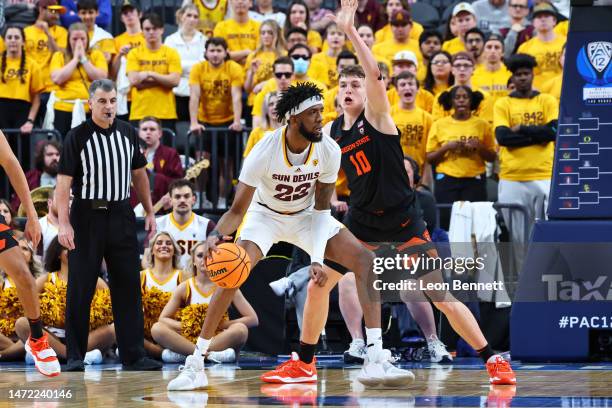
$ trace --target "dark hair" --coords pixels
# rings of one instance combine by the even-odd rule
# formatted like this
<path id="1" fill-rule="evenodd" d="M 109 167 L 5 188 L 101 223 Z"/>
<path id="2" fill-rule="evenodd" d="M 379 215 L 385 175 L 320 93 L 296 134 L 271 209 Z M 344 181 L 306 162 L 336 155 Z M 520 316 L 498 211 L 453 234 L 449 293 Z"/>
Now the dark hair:
<path id="1" fill-rule="evenodd" d="M 365 78 L 365 73 L 363 69 L 360 65 L 350 65 L 348 66 L 343 68 L 343 70 L 339 73 L 339 77 L 348 77 L 353 76 L 361 78 Z"/>
<path id="2" fill-rule="evenodd" d="M 295 85 L 291 85 L 286 91 L 282 92 L 276 106 L 277 114 L 277 119 L 280 123 L 285 119 L 286 113 L 290 112 L 294 108 L 304 101 L 312 97 L 318 96 L 322 100 L 322 90 L 313 83 L 309 82 L 303 82 Z"/>
<path id="3" fill-rule="evenodd" d="M 98 1 L 96 0 L 78 0 L 77 5 L 77 11 L 84 10 L 98 10 Z"/>
<path id="4" fill-rule="evenodd" d="M 300 27 L 291 27 L 289 30 L 285 31 L 285 40 L 288 40 L 289 36 L 294 33 L 298 33 L 304 35 L 307 39 L 308 34 L 307 30 L 304 29 Z"/>
<path id="5" fill-rule="evenodd" d="M 475 65 L 476 63 L 472 54 L 466 51 L 459 51 L 461 52 L 454 53 L 452 56 L 451 60 L 451 64 L 454 64 L 455 61 L 460 60 L 467 60 L 471 62 L 471 63 Z"/>
<path id="6" fill-rule="evenodd" d="M 61 154 L 61 145 L 58 141 L 54 140 L 46 140 L 41 143 L 36 151 L 35 158 L 34 157 L 35 168 L 40 171 L 43 171 L 44 167 L 44 157 L 48 146 L 54 146 Z"/>
<path id="7" fill-rule="evenodd" d="M 97 79 L 92 82 L 89 87 L 89 93 L 90 99 L 94 95 L 97 89 L 101 89 L 105 92 L 110 92 L 114 90 L 116 91 L 116 86 L 114 82 L 112 80 L 108 79 Z"/>
<path id="8" fill-rule="evenodd" d="M 419 82 L 416 76 L 412 72 L 408 71 L 403 71 L 395 77 L 394 78 L 394 83 L 397 87 L 397 83 L 402 79 L 414 79 L 417 85 L 417 88 L 419 88 Z"/>
<path id="9" fill-rule="evenodd" d="M 160 131 L 162 130 L 162 124 L 161 120 L 153 116 L 144 116 L 138 123 L 139 128 L 143 123 L 148 122 L 155 122 L 157 125 Z"/>
<path id="10" fill-rule="evenodd" d="M 413 172 L 413 182 L 414 186 L 417 186 L 420 180 L 419 166 L 416 160 L 410 156 L 406 155 L 404 155 L 403 160 L 409 162 L 412 168 Z"/>
<path id="11" fill-rule="evenodd" d="M 501 43 L 503 49 L 505 48 L 504 39 L 501 35 L 494 33 L 490 33 L 486 38 L 484 42 L 484 44 L 485 44 L 490 41 L 497 41 Z"/>
<path id="12" fill-rule="evenodd" d="M 21 49 L 21 53 L 20 64 L 17 74 L 19 76 L 21 85 L 25 83 L 24 73 L 25 71 L 25 64 L 26 58 L 24 45 L 26 40 L 23 28 L 19 25 L 6 25 L 3 36 L 5 38 L 7 33 L 9 29 L 17 29 L 21 34 L 23 41 Z M 2 53 L 0 70 L 2 83 L 5 83 L 5 73 L 7 66 L 7 50 L 5 49 Z"/>
<path id="13" fill-rule="evenodd" d="M 292 72 L 294 69 L 294 65 L 293 60 L 289 57 L 283 56 L 285 57 L 280 57 L 275 60 L 273 64 L 273 71 L 277 65 L 290 65 L 292 68 Z"/>
<path id="14" fill-rule="evenodd" d="M 283 31 L 289 34 L 289 30 L 293 27 L 290 22 L 290 14 L 293 7 L 297 5 L 300 5 L 304 7 L 306 11 L 305 23 L 307 28 L 306 31 L 310 30 L 310 13 L 308 8 L 304 1 L 300 0 L 293 0 L 287 8 L 285 22 Z"/>
<path id="15" fill-rule="evenodd" d="M 384 19 L 388 24 L 391 17 L 392 16 L 387 15 L 386 8 L 388 1 L 389 0 L 385 0 L 383 5 L 382 3 L 381 12 L 382 16 L 383 14 Z M 402 3 L 402 8 L 410 13 L 411 13 L 411 8 L 410 3 L 406 0 L 400 0 L 401 5 Z"/>
<path id="16" fill-rule="evenodd" d="M 336 58 L 336 65 L 338 65 L 339 61 L 343 59 L 353 59 L 355 64 L 358 64 L 358 59 L 356 55 L 350 51 L 346 50 L 342 50 L 338 55 Z"/>
<path id="17" fill-rule="evenodd" d="M 443 38 L 439 31 L 438 31 L 434 29 L 431 29 L 423 31 L 419 37 L 419 46 L 423 44 L 427 39 L 431 37 L 435 37 L 439 39 L 441 43 L 443 42 Z"/>
<path id="18" fill-rule="evenodd" d="M 66 249 L 60 244 L 57 235 L 50 243 L 45 253 L 44 260 L 44 269 L 48 272 L 53 272 L 61 270 L 61 252 Z"/>
<path id="19" fill-rule="evenodd" d="M 432 54 L 427 66 L 427 70 L 426 75 L 424 82 L 423 88 L 432 93 L 434 93 L 435 83 L 435 79 L 433 75 L 432 68 L 432 62 L 437 55 L 442 54 L 447 57 L 449 63 L 452 63 L 452 58 L 451 54 L 446 51 L 441 50 Z M 454 76 L 451 71 L 448 80 L 448 85 L 451 86 L 454 84 Z"/>
<path id="20" fill-rule="evenodd" d="M 145 14 L 144 14 L 141 19 L 141 24 L 148 20 L 155 29 L 164 28 L 164 23 L 162 19 L 159 14 L 153 12 L 149 12 Z"/>
<path id="21" fill-rule="evenodd" d="M 288 50 L 288 54 L 289 56 L 296 50 L 300 48 L 306 49 L 308 52 L 309 57 L 312 57 L 312 51 L 309 46 L 300 43 L 295 45 L 290 49 Z"/>
<path id="22" fill-rule="evenodd" d="M 483 40 L 484 43 L 485 36 L 484 32 L 478 28 L 476 27 L 474 27 L 465 32 L 464 38 L 467 38 L 467 35 L 470 34 L 478 34 Z"/>
<path id="23" fill-rule="evenodd" d="M 458 90 L 461 89 L 466 90 L 468 97 L 471 101 L 470 108 L 473 112 L 477 109 L 484 98 L 484 96 L 481 92 L 477 91 L 473 91 L 470 87 L 462 85 L 458 85 L 453 87 L 450 91 L 445 91 L 441 93 L 438 99 L 439 102 L 446 111 L 450 111 L 452 108 L 452 103 L 455 96 Z"/>
<path id="24" fill-rule="evenodd" d="M 526 54 L 518 53 L 520 54 L 515 54 L 506 59 L 504 62 L 509 71 L 515 74 L 517 70 L 523 68 L 534 69 L 537 65 L 537 61 L 533 56 Z"/>
<path id="25" fill-rule="evenodd" d="M 169 184 L 168 188 L 168 192 L 171 196 L 172 191 L 183 187 L 189 187 L 194 194 L 195 190 L 195 186 L 194 183 L 186 179 L 176 179 Z"/>
<path id="26" fill-rule="evenodd" d="M 228 48 L 228 45 L 226 40 L 222 37 L 211 37 L 206 41 L 205 48 L 206 52 L 208 50 L 209 46 L 219 46 L 223 47 L 227 52 Z"/>
<path id="27" fill-rule="evenodd" d="M 381 72 L 381 75 L 384 71 L 388 77 L 390 73 L 390 71 L 389 67 L 386 62 L 380 61 L 378 61 L 377 64 L 378 67 Z"/>
<path id="28" fill-rule="evenodd" d="M 9 201 L 3 198 L 0 198 L 0 204 L 4 204 L 8 209 L 10 214 L 11 214 L 11 222 L 9 226 L 14 229 L 15 229 L 16 225 L 16 214 L 11 205 Z"/>

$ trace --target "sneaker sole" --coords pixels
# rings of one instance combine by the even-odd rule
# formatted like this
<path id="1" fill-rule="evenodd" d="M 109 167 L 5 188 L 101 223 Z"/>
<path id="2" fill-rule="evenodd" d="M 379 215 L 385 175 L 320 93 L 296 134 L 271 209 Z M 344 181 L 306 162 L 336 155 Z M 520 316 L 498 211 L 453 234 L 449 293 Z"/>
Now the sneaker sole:
<path id="1" fill-rule="evenodd" d="M 269 377 L 261 377 L 261 381 L 268 383 L 273 383 L 277 384 L 280 383 L 284 384 L 305 383 L 317 383 L 317 376 L 315 375 L 311 377 L 297 377 L 297 378 L 273 376 Z"/>
<path id="2" fill-rule="evenodd" d="M 26 341 L 25 347 L 26 351 L 30 353 L 32 355 L 34 362 L 35 367 L 39 373 L 48 377 L 55 377 L 60 375 L 61 371 L 61 368 L 59 371 L 55 372 L 48 372 L 41 368 L 40 368 L 38 364 L 36 364 L 37 361 L 29 346 L 27 342 Z"/>
<path id="3" fill-rule="evenodd" d="M 511 379 L 505 380 L 490 378 L 489 382 L 493 385 L 516 385 L 516 379 L 510 380 Z"/>
<path id="4" fill-rule="evenodd" d="M 208 384 L 206 384 L 201 386 L 188 388 L 172 388 L 169 386 L 167 387 L 167 391 L 193 391 L 207 388 L 208 386 Z"/>
<path id="5" fill-rule="evenodd" d="M 450 357 L 446 356 L 443 356 L 440 361 L 431 360 L 432 363 L 448 364 L 453 362 L 453 361 Z"/>
<path id="6" fill-rule="evenodd" d="M 367 387 L 378 387 L 378 386 L 383 384 L 384 380 L 383 378 L 363 377 L 357 377 L 357 380 L 362 384 Z"/>
<path id="7" fill-rule="evenodd" d="M 388 378 L 384 379 L 382 386 L 389 387 L 395 388 L 405 386 L 414 383 L 415 379 L 414 375 L 410 376 L 396 377 Z"/>

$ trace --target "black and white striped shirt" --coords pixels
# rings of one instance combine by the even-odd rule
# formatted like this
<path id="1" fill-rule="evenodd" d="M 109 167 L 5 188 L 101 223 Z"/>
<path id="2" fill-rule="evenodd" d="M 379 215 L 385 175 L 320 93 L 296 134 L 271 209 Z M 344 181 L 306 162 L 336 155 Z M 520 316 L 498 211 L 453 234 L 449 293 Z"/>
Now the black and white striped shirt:
<path id="1" fill-rule="evenodd" d="M 129 123 L 117 120 L 107 129 L 100 128 L 89 118 L 87 121 L 72 129 L 66 136 L 59 164 L 59 174 L 67 175 L 73 177 L 72 189 L 74 197 L 84 199 L 98 199 L 112 201 L 120 201 L 130 198 L 131 171 L 145 166 L 147 162 L 140 150 L 138 136 L 135 130 Z"/>

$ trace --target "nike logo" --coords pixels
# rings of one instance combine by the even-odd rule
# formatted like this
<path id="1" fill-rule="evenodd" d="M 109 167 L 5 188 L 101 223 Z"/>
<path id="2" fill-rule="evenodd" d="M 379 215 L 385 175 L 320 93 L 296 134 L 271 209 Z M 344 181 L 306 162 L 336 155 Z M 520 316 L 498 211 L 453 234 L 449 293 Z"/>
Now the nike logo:
<path id="1" fill-rule="evenodd" d="M 411 221 L 411 220 L 409 217 L 406 221 L 400 224 L 402 228 L 406 227 Z"/>
<path id="2" fill-rule="evenodd" d="M 312 370 L 310 371 L 303 368 L 301 368 L 302 371 L 309 376 L 312 376 L 313 375 L 313 371 Z"/>

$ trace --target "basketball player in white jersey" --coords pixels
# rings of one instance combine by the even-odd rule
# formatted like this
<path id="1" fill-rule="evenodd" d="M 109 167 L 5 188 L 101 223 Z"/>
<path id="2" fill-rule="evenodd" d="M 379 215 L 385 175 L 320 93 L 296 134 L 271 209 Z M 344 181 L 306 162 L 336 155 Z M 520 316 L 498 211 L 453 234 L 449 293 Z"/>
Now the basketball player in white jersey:
<path id="1" fill-rule="evenodd" d="M 341 277 L 340 273 L 323 267 L 324 258 L 355 272 L 360 303 L 363 308 L 367 330 L 371 367 L 366 371 L 377 377 L 365 379 L 391 386 L 405 385 L 415 380 L 411 372 L 396 368 L 383 357 L 380 318 L 380 297 L 371 287 L 374 254 L 368 250 L 345 228 L 330 215 L 330 202 L 340 165 L 341 152 L 337 144 L 321 132 L 323 104 L 321 90 L 311 83 L 303 83 L 291 87 L 283 93 L 277 104 L 277 115 L 289 123 L 270 134 L 258 143 L 244 161 L 234 202 L 207 239 L 207 251 L 210 256 L 220 241 L 236 231 L 244 218 L 237 243 L 247 251 L 253 266 L 264 256 L 275 242 L 285 241 L 304 249 L 311 257 L 311 281 L 305 306 L 299 353 L 292 353 L 291 359 L 274 370 L 261 376 L 263 381 L 281 383 L 316 382 L 317 378 L 314 355 L 317 342 L 327 319 L 330 292 Z M 202 361 L 223 314 L 227 309 L 237 289 L 220 289 L 215 294 L 209 306 L 201 334 L 197 341 L 195 353 L 187 358 L 185 365 L 179 376 L 169 383 L 168 390 L 193 390 L 208 385 Z"/>
<path id="2" fill-rule="evenodd" d="M 198 242 L 204 241 L 215 226 L 214 222 L 206 217 L 195 214 L 192 210 L 195 203 L 196 197 L 194 193 L 195 188 L 192 182 L 184 179 L 177 179 L 169 185 L 168 192 L 171 199 L 172 212 L 168 214 L 156 218 L 157 229 L 168 233 L 177 243 L 180 248 L 180 259 L 179 264 L 182 269 L 189 270 L 190 266 L 190 255 L 192 250 Z"/>

